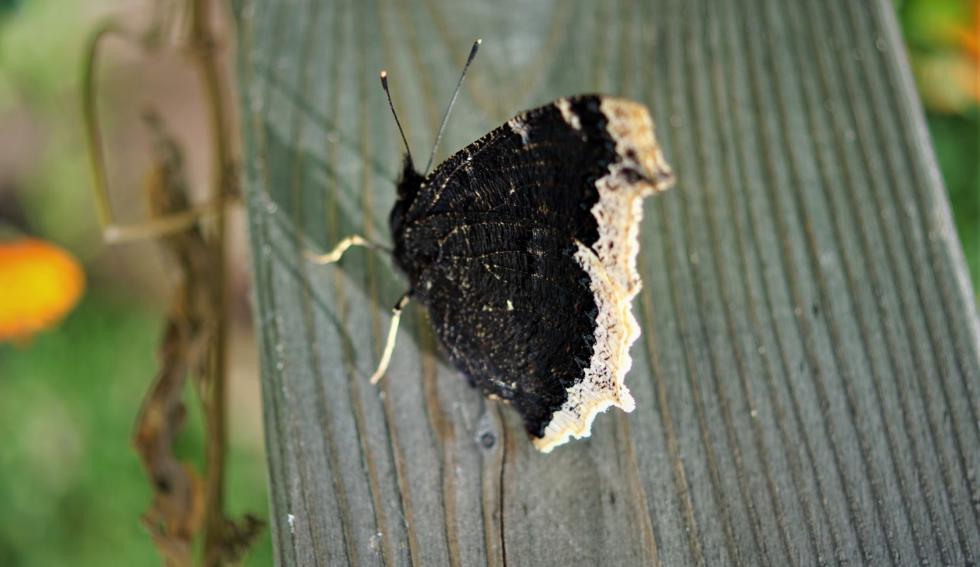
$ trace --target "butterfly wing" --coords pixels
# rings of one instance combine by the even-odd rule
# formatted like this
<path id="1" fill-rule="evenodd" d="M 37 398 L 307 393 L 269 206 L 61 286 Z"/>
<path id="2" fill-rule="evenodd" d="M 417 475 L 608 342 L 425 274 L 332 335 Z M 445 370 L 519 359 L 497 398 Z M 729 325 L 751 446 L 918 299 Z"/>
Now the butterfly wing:
<path id="1" fill-rule="evenodd" d="M 454 155 L 429 176 L 399 222 L 395 236 L 416 297 L 427 306 L 439 338 L 455 364 L 486 392 L 511 402 L 522 415 L 538 449 L 546 451 L 572 437 L 587 436 L 595 415 L 612 405 L 631 411 L 634 402 L 622 381 L 631 364 L 628 349 L 640 333 L 629 307 L 639 285 L 635 264 L 642 197 L 666 187 L 672 178 L 654 140 L 649 115 L 643 105 L 609 97 L 583 96 L 558 101 L 520 115 Z"/>

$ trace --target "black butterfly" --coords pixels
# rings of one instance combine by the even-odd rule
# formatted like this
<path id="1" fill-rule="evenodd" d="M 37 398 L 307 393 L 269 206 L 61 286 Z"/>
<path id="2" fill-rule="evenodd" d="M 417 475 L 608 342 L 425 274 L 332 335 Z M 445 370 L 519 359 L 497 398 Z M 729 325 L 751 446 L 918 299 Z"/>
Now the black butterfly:
<path id="1" fill-rule="evenodd" d="M 391 358 L 399 314 L 411 297 L 426 305 L 436 333 L 454 365 L 488 396 L 509 402 L 520 412 L 535 446 L 545 453 L 572 437 L 588 437 L 594 415 L 613 405 L 632 412 L 634 400 L 622 381 L 631 365 L 629 349 L 640 333 L 630 303 L 641 285 L 635 266 L 643 197 L 668 188 L 674 180 L 656 142 L 649 112 L 643 104 L 608 96 L 580 94 L 520 114 L 449 158 L 427 175 L 417 172 L 408 151 L 390 219 L 394 261 L 407 276 L 411 287 L 396 306 L 386 351 L 372 381 L 379 379 Z M 364 238 L 352 237 L 321 258 L 335 262 L 350 245 L 370 245 Z M 457 96 L 462 79 L 480 44 L 476 41 L 452 99 Z M 381 73 L 383 87 L 388 93 L 386 72 Z"/>

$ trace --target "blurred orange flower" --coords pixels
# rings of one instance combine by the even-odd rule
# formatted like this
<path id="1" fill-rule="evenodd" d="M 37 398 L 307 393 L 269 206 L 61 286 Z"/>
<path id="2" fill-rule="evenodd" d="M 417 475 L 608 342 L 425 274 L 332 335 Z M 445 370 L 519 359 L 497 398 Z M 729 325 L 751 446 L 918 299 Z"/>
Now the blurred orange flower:
<path id="1" fill-rule="evenodd" d="M 41 240 L 28 238 L 22 238 L 0 243 L 0 341 L 20 342 L 29 338 L 36 333 L 57 324 L 77 303 L 85 286 L 84 274 L 78 262 L 63 249 Z"/>
<path id="2" fill-rule="evenodd" d="M 912 58 L 921 94 L 926 105 L 933 110 L 950 113 L 959 113 L 975 106 L 980 100 L 980 0 L 920 0 L 911 3 L 911 10 L 905 21 L 906 30 L 912 41 Z"/>
<path id="3" fill-rule="evenodd" d="M 972 72 L 969 76 L 962 79 L 965 83 L 967 89 L 972 95 L 975 102 L 980 102 L 980 0 L 974 0 L 972 7 L 972 18 L 967 24 L 957 28 L 956 33 L 961 52 L 972 62 Z"/>

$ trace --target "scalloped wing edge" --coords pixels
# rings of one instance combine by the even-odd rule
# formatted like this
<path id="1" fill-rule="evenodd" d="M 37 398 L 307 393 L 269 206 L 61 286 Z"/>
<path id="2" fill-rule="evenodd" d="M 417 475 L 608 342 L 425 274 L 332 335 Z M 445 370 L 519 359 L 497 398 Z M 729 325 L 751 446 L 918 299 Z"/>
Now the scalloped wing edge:
<path id="1" fill-rule="evenodd" d="M 596 320 L 596 343 L 591 360 L 582 380 L 567 389 L 567 399 L 545 428 L 544 436 L 533 439 L 534 447 L 545 453 L 573 438 L 589 437 L 595 417 L 610 407 L 618 407 L 628 413 L 635 409 L 635 402 L 624 382 L 626 374 L 633 364 L 629 349 L 640 336 L 640 328 L 632 312 L 632 300 L 640 290 L 641 282 L 636 269 L 643 198 L 667 189 L 673 184 L 674 177 L 654 136 L 652 119 L 647 108 L 639 103 L 615 97 L 601 97 L 600 110 L 608 119 L 607 130 L 615 143 L 619 160 L 609 166 L 607 174 L 595 181 L 600 198 L 591 211 L 598 221 L 599 238 L 591 248 L 579 242 L 574 258 L 590 277 L 590 287 L 596 298 L 598 313 Z M 579 121 L 566 98 L 555 102 L 566 122 L 575 129 Z"/>

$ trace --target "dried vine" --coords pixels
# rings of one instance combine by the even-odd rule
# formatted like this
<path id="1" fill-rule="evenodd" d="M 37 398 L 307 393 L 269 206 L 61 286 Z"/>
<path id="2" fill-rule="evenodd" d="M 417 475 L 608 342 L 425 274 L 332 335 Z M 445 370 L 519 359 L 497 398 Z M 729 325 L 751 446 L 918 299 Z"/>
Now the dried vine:
<path id="1" fill-rule="evenodd" d="M 214 5 L 207 0 L 190 0 L 173 6 L 161 0 L 153 26 L 141 33 L 128 29 L 119 19 L 110 18 L 92 33 L 83 69 L 82 107 L 93 174 L 94 199 L 107 243 L 152 238 L 164 246 L 173 261 L 180 280 L 173 297 L 159 351 L 160 369 L 144 400 L 134 435 L 134 444 L 154 488 L 154 501 L 143 519 L 166 565 L 192 565 L 195 536 L 202 536 L 200 565 L 211 566 L 237 562 L 262 528 L 261 522 L 250 515 L 237 523 L 226 517 L 224 500 L 227 445 L 226 385 L 227 381 L 226 205 L 237 196 L 236 161 L 231 148 L 230 86 L 219 65 L 220 44 L 214 33 Z M 150 202 L 150 220 L 138 224 L 118 224 L 111 205 L 105 153 L 97 106 L 97 65 L 103 44 L 112 37 L 124 41 L 148 57 L 169 49 L 187 53 L 199 76 L 209 119 L 211 166 L 208 203 L 194 207 L 190 201 L 180 148 L 156 113 L 148 112 L 146 121 L 154 141 L 153 162 L 144 190 Z M 202 480 L 189 464 L 180 462 L 173 453 L 172 443 L 183 427 L 186 410 L 182 401 L 186 378 L 191 377 L 205 416 L 205 474 Z M 185 40 L 168 43 L 168 25 L 181 19 L 164 17 L 167 7 L 177 7 L 187 14 Z"/>

